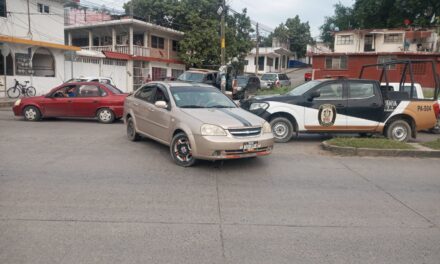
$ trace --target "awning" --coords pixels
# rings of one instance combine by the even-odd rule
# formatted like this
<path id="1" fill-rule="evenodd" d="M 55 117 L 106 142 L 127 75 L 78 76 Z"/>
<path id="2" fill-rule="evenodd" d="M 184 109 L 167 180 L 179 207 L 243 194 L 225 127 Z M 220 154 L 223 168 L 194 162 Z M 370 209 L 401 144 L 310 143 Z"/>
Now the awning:
<path id="1" fill-rule="evenodd" d="M 48 42 L 42 41 L 37 41 L 28 39 L 18 38 L 10 36 L 0 35 L 0 42 L 12 43 L 19 44 L 29 45 L 50 48 L 65 50 L 73 51 L 77 51 L 81 50 L 80 47 L 66 45 Z"/>
<path id="2" fill-rule="evenodd" d="M 103 52 L 107 58 L 112 59 L 126 60 L 130 60 L 133 58 L 130 55 L 116 52 L 108 51 L 103 51 Z"/>

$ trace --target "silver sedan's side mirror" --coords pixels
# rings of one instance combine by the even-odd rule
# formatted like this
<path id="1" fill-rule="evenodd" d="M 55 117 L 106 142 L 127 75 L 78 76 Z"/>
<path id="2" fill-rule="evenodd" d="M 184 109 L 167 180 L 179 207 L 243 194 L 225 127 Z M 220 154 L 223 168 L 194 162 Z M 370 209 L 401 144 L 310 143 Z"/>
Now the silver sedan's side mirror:
<path id="1" fill-rule="evenodd" d="M 157 101 L 156 100 L 155 105 L 157 108 L 166 109 L 168 108 L 168 104 L 164 101 Z"/>

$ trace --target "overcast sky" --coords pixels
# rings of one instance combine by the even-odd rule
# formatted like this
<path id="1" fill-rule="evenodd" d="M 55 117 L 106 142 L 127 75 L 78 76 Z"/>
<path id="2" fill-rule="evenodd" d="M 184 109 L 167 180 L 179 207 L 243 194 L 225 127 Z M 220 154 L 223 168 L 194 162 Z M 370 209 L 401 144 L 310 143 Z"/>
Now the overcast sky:
<path id="1" fill-rule="evenodd" d="M 299 15 L 302 22 L 309 21 L 312 37 L 316 37 L 319 36 L 319 27 L 324 23 L 324 17 L 333 15 L 334 11 L 333 5 L 339 2 L 345 5 L 353 5 L 354 0 L 225 0 L 231 7 L 237 11 L 241 11 L 243 8 L 247 8 L 249 17 L 253 20 L 263 24 L 273 29 L 281 23 L 285 22 L 287 18 L 290 18 Z M 118 8 L 122 9 L 122 4 L 128 0 L 88 0 L 88 2 L 93 2 L 99 4 L 104 4 L 110 7 Z"/>

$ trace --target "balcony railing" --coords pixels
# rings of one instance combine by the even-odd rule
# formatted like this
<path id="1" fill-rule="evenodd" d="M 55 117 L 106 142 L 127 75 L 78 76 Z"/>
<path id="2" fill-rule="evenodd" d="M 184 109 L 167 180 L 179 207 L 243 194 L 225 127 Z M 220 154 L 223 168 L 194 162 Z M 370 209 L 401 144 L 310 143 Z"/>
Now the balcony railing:
<path id="1" fill-rule="evenodd" d="M 140 56 L 146 56 L 146 57 L 150 56 L 150 49 L 146 47 L 141 46 L 133 45 L 133 51 L 131 54 L 129 45 L 117 45 L 115 46 L 115 50 L 112 50 L 112 45 L 107 45 L 109 46 L 90 46 L 92 47 L 86 46 L 80 48 L 85 50 L 100 51 L 112 51 L 120 53 L 133 55 Z"/>

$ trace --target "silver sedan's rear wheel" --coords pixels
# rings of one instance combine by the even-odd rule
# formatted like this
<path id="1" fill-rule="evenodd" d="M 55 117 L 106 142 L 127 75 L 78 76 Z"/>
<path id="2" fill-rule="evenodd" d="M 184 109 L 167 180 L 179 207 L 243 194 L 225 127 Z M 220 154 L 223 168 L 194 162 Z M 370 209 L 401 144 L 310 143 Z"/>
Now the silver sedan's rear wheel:
<path id="1" fill-rule="evenodd" d="M 177 164 L 184 167 L 188 167 L 193 166 L 196 160 L 193 156 L 192 154 L 192 150 L 190 142 L 186 134 L 184 133 L 177 133 L 173 138 L 170 147 L 170 152 L 172 157 L 176 164 Z"/>
<path id="2" fill-rule="evenodd" d="M 112 110 L 111 110 L 107 108 L 102 108 L 97 112 L 97 116 L 98 120 L 102 123 L 107 123 L 105 124 L 113 123 L 114 119 L 115 121 L 115 116 Z"/>
<path id="3" fill-rule="evenodd" d="M 291 122 L 287 118 L 283 117 L 277 117 L 270 121 L 270 123 L 274 137 L 275 142 L 279 143 L 283 143 L 288 142 L 291 138 L 293 134 L 293 126 Z"/>

